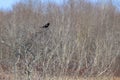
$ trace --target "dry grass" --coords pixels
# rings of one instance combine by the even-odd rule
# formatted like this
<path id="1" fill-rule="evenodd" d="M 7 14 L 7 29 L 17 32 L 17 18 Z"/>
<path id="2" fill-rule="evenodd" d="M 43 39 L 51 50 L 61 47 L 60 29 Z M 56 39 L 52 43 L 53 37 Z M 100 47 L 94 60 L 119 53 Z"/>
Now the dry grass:
<path id="1" fill-rule="evenodd" d="M 63 77 L 59 76 L 61 77 L 47 77 L 42 79 L 45 80 L 120 80 L 120 78 L 118 77 L 88 77 L 84 78 L 80 77 L 73 77 L 61 76 Z M 14 74 L 10 74 L 0 73 L 0 80 L 14 80 L 15 79 L 15 75 Z M 35 76 L 34 77 L 32 80 L 38 80 L 39 78 Z M 27 79 L 22 79 L 25 80 Z M 18 78 L 17 80 L 19 80 Z"/>

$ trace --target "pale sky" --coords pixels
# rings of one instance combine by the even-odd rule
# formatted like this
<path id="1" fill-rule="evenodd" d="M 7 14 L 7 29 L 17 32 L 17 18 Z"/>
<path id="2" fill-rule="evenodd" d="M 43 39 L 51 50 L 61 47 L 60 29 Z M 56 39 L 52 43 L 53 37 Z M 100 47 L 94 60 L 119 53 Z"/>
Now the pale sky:
<path id="1" fill-rule="evenodd" d="M 0 0 L 0 9 L 6 10 L 10 10 L 14 4 L 20 1 L 21 0 Z M 120 0 L 112 0 L 114 5 L 118 7 L 117 8 L 119 7 L 120 10 Z M 65 0 L 40 0 L 45 2 L 48 1 L 53 1 L 59 4 L 60 4 Z M 102 1 L 102 0 L 89 0 L 94 3 L 94 2 L 98 1 Z M 103 1 L 107 1 L 108 0 L 104 0 Z"/>
<path id="2" fill-rule="evenodd" d="M 11 6 L 13 5 L 17 2 L 21 0 L 0 0 L 0 9 L 8 9 L 8 10 L 13 7 Z"/>

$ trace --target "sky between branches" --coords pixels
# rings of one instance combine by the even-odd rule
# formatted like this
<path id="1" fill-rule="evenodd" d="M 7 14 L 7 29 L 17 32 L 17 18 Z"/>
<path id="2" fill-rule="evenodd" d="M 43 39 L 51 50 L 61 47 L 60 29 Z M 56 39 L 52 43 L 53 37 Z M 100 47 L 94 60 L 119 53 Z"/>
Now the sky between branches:
<path id="1" fill-rule="evenodd" d="M 0 9 L 4 10 L 8 10 L 12 9 L 12 6 L 21 0 L 0 0 Z M 58 4 L 62 4 L 64 0 L 40 0 L 43 2 L 51 1 L 57 3 Z M 120 9 L 120 0 L 112 0 L 113 4 L 118 8 Z M 98 1 L 98 2 L 101 1 L 105 1 L 103 2 L 107 1 L 106 2 L 109 0 L 89 0 L 90 2 L 95 3 Z"/>

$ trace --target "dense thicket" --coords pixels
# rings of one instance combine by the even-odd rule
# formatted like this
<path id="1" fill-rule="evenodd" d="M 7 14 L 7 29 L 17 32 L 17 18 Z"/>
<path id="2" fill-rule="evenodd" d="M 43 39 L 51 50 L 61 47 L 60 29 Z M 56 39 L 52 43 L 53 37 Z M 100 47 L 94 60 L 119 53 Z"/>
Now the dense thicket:
<path id="1" fill-rule="evenodd" d="M 41 75 L 53 75 L 57 76 L 66 75 L 71 75 L 78 76 L 76 75 L 87 76 L 94 76 L 109 75 L 113 75 L 120 76 L 120 14 L 112 4 L 111 2 L 104 4 L 98 4 L 94 5 L 90 3 L 83 0 L 79 0 L 77 1 L 73 0 L 69 0 L 63 4 L 59 5 L 52 3 L 43 4 L 40 2 L 34 2 L 31 0 L 21 3 L 17 3 L 13 8 L 13 10 L 8 12 L 0 11 L 0 64 L 8 66 L 10 71 L 17 71 L 18 74 L 26 75 L 25 71 L 27 71 L 28 78 L 32 73 L 37 73 Z M 41 27 L 48 22 L 50 22 L 50 26 L 46 29 L 39 27 Z"/>

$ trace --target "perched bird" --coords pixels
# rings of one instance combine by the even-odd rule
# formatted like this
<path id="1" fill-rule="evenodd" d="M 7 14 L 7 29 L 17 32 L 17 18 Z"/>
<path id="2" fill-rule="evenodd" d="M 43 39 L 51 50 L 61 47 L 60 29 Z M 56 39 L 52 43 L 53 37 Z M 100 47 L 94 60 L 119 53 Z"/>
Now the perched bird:
<path id="1" fill-rule="evenodd" d="M 41 27 L 44 28 L 48 28 L 50 24 L 51 23 L 48 23 L 43 26 Z"/>

